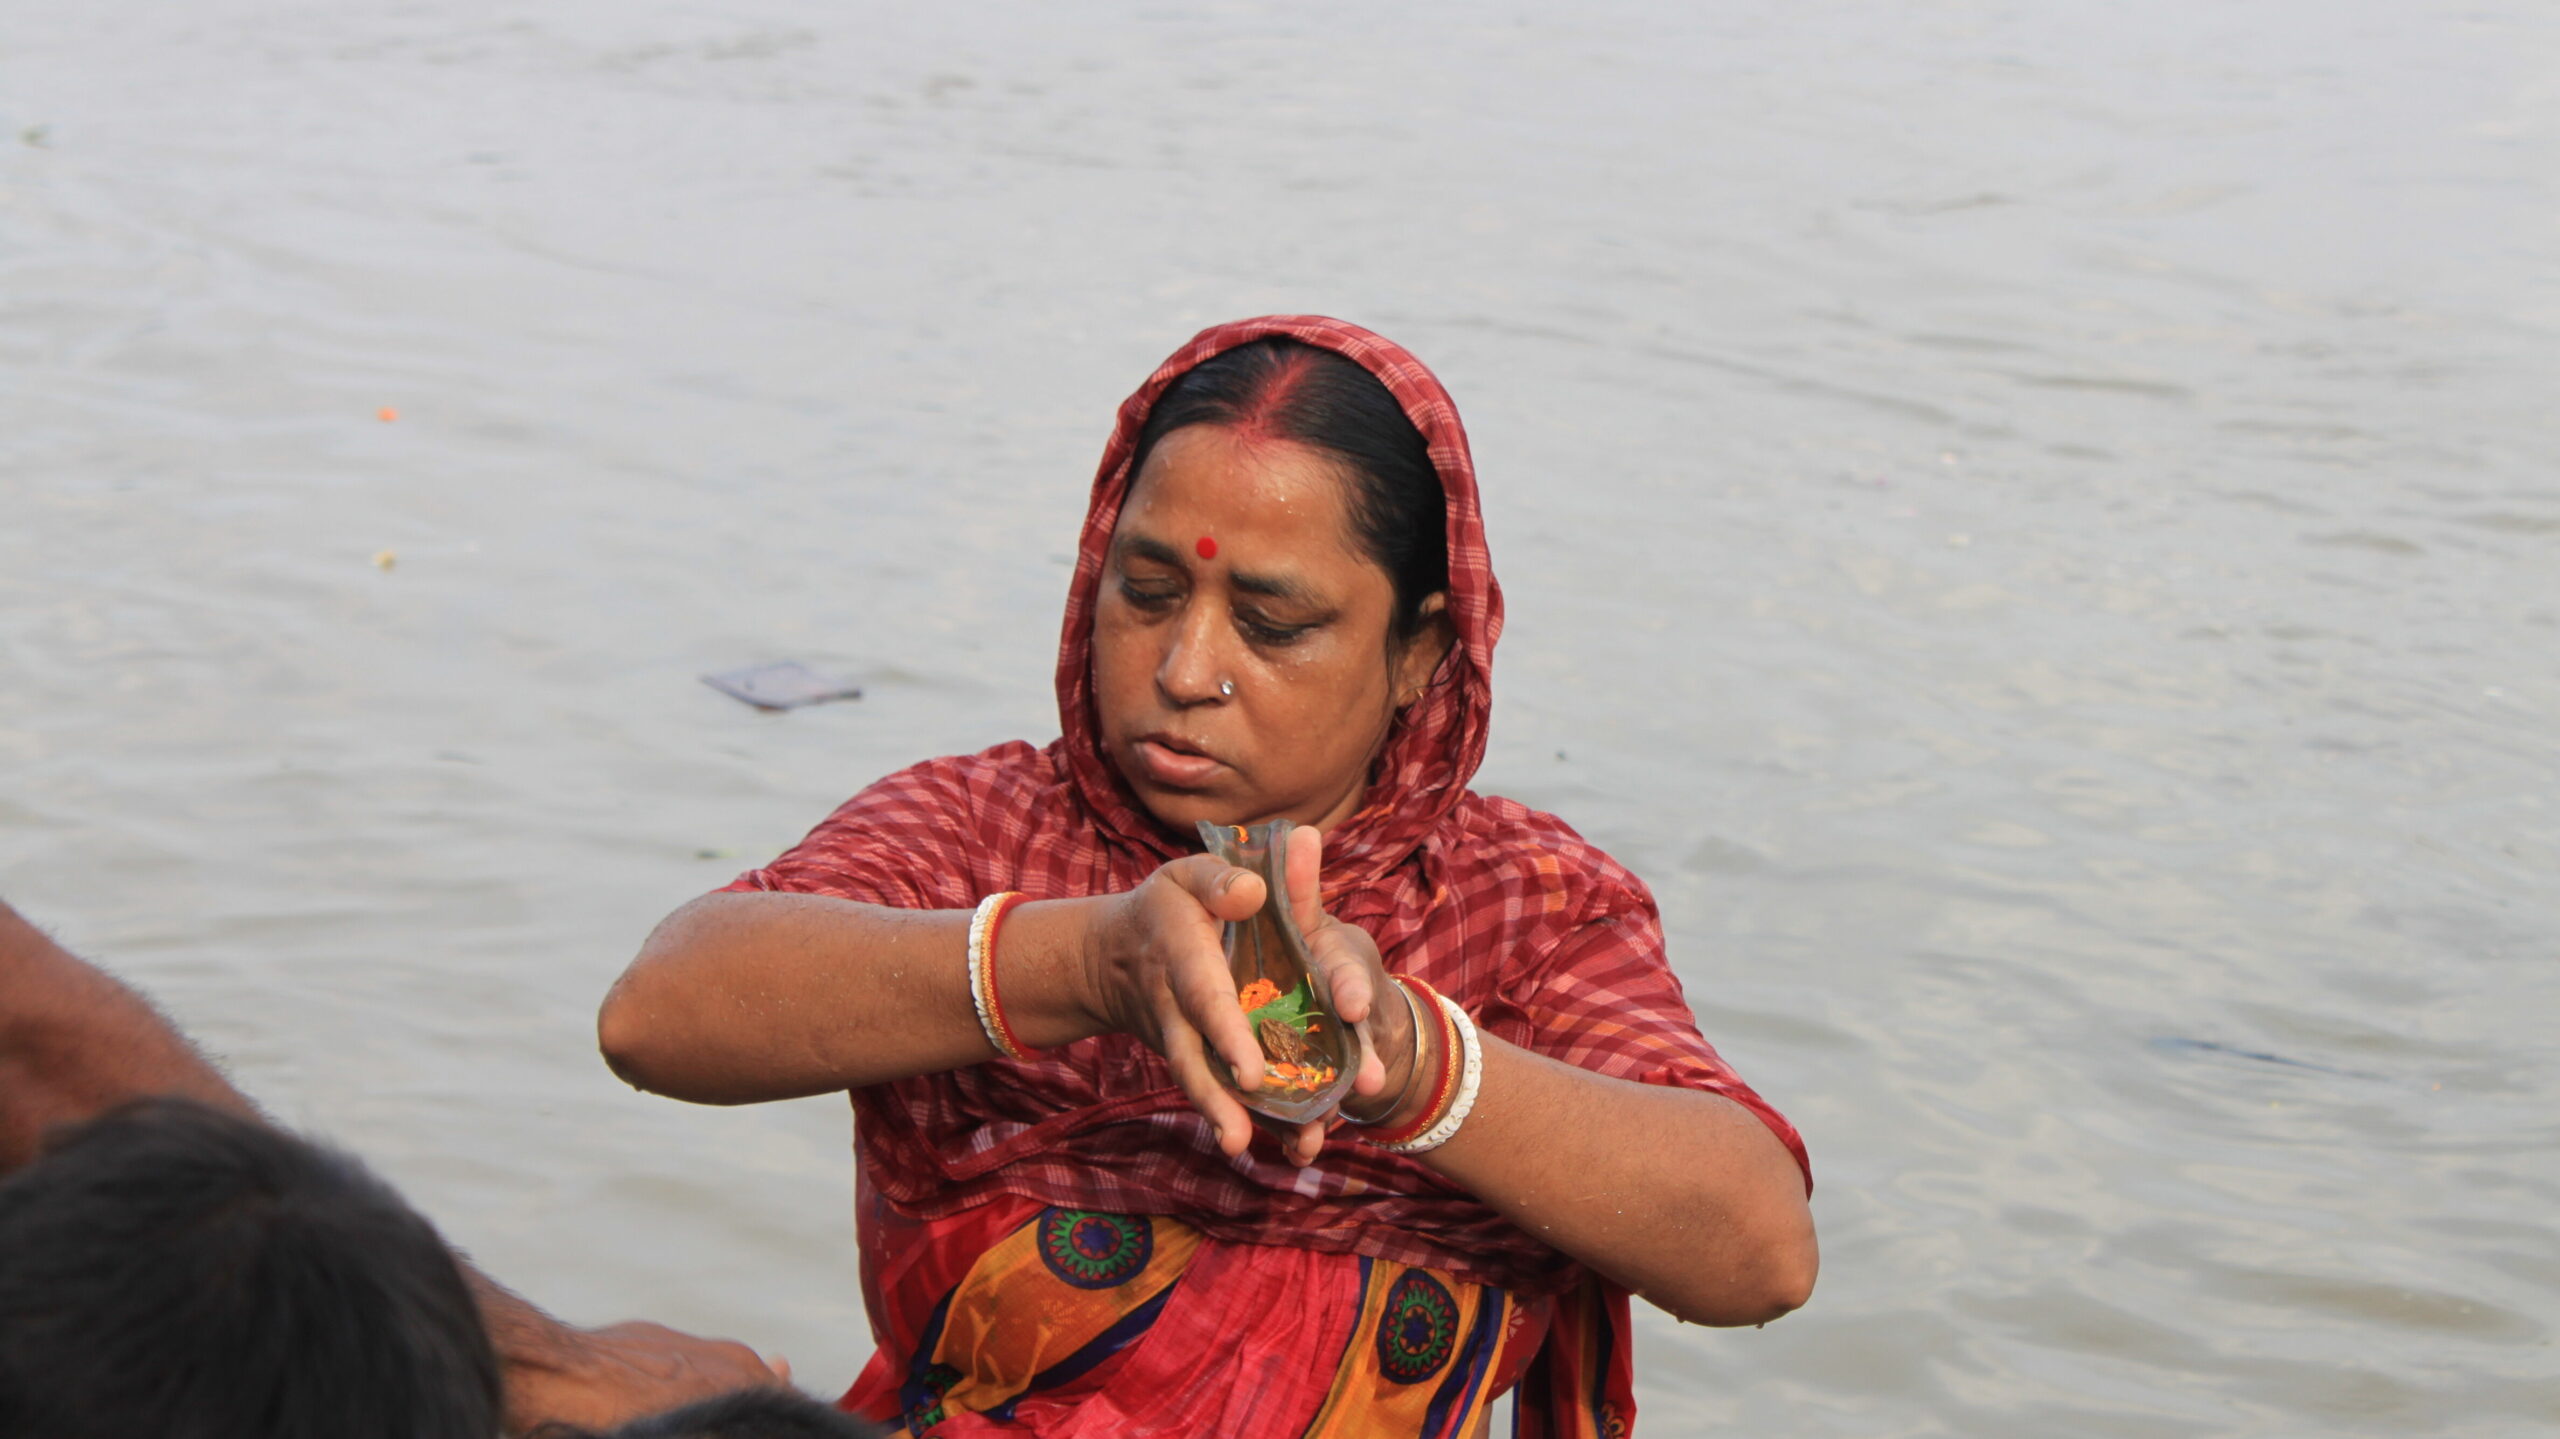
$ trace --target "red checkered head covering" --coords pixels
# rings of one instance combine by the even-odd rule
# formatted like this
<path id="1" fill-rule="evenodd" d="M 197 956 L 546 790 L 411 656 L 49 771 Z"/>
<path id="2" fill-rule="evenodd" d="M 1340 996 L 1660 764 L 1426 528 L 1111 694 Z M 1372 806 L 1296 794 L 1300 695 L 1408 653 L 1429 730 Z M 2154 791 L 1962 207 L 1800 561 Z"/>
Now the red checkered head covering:
<path id="1" fill-rule="evenodd" d="M 1328 893 L 1373 882 L 1412 852 L 1457 806 L 1486 751 L 1491 705 L 1490 660 L 1503 623 L 1503 601 L 1487 552 L 1471 452 L 1454 404 L 1435 376 L 1402 347 L 1357 325 L 1321 316 L 1269 316 L 1205 329 L 1166 360 L 1122 406 L 1096 475 L 1065 612 L 1056 677 L 1065 754 L 1079 795 L 1105 830 L 1117 840 L 1171 857 L 1197 848 L 1190 835 L 1171 835 L 1145 812 L 1101 746 L 1092 683 L 1092 637 L 1097 598 L 1111 540 L 1130 485 L 1136 446 L 1155 405 L 1183 375 L 1220 354 L 1258 340 L 1279 336 L 1339 354 L 1364 367 L 1385 385 L 1424 439 L 1446 498 L 1447 605 L 1456 640 L 1421 700 L 1401 711 L 1376 764 L 1360 811 L 1326 837 L 1325 886 Z"/>

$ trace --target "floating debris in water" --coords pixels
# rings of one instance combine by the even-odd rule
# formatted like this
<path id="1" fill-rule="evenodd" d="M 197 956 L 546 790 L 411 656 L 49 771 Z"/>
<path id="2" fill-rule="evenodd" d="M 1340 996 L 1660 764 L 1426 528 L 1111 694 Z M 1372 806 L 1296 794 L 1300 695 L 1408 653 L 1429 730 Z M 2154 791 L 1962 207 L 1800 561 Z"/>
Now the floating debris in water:
<path id="1" fill-rule="evenodd" d="M 385 548 L 374 553 L 370 562 L 379 570 L 387 572 L 393 569 L 397 562 L 396 550 Z"/>
<path id="2" fill-rule="evenodd" d="M 2166 1052 L 2200 1052 L 2260 1063 L 2350 1078 L 2381 1080 L 2390 1077 L 2376 1072 L 2337 1067 L 2293 1058 L 2269 1052 L 2248 1049 L 2220 1042 L 2180 1036 L 2161 1036 L 2150 1040 L 2151 1048 Z"/>
<path id="3" fill-rule="evenodd" d="M 399 418 L 399 412 L 395 407 L 383 406 L 377 410 L 377 420 L 384 423 L 396 422 Z"/>
<path id="4" fill-rule="evenodd" d="M 749 705 L 766 711 L 782 711 L 827 701 L 859 699 L 863 691 L 856 685 L 822 676 L 797 661 L 784 662 L 701 676 L 702 682 Z"/>

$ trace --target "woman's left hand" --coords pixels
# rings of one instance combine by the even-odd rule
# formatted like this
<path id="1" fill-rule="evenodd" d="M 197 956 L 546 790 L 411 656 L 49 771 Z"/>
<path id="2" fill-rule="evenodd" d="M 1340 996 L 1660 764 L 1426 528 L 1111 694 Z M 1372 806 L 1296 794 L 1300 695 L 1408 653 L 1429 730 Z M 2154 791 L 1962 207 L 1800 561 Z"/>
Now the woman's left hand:
<path id="1" fill-rule="evenodd" d="M 1482 1034 L 1479 1101 L 1463 1130 L 1422 1161 L 1445 1181 L 1473 1195 L 1505 1218 L 1689 1322 L 1730 1325 L 1764 1323 L 1805 1302 L 1819 1261 L 1802 1172 L 1788 1150 L 1754 1114 L 1722 1095 L 1606 1077 Z M 1438 1028 L 1417 1036 L 1413 1011 L 1395 994 L 1372 936 L 1323 912 L 1320 895 L 1321 841 L 1315 830 L 1294 831 L 1286 860 L 1292 915 L 1328 985 L 1335 1015 L 1365 1030 L 1364 1055 L 1342 1112 L 1368 1121 L 1409 1122 L 1432 1100 L 1414 1076 L 1417 1041 L 1424 1066 L 1437 1068 Z M 1304 1125 L 1284 1143 L 1288 1158 L 1302 1166 L 1315 1161 L 1328 1124 Z"/>
<path id="2" fill-rule="evenodd" d="M 1375 940 L 1359 926 L 1336 919 L 1323 910 L 1321 898 L 1321 834 L 1303 825 L 1291 832 L 1285 863 L 1293 920 L 1307 944 L 1309 956 L 1324 977 L 1335 1016 L 1359 1030 L 1364 1041 L 1350 1096 L 1339 1107 L 1366 1120 L 1382 1119 L 1407 1087 L 1416 1040 L 1411 1010 L 1395 996 Z M 1283 1145 L 1289 1160 L 1302 1166 L 1314 1162 L 1333 1119 L 1306 1122 Z"/>

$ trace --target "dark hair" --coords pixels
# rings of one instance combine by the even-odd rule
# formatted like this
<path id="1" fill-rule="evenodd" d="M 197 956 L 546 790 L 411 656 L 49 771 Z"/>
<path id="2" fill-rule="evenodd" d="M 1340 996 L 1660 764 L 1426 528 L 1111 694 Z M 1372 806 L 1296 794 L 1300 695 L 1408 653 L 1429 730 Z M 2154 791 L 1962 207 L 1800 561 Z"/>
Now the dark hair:
<path id="1" fill-rule="evenodd" d="M 1419 628 L 1423 600 L 1448 588 L 1446 497 L 1424 439 L 1388 388 L 1372 373 L 1344 355 L 1283 337 L 1268 337 L 1230 349 L 1188 371 L 1160 396 L 1138 438 L 1130 471 L 1132 483 L 1159 441 L 1178 429 L 1204 424 L 1298 443 L 1326 452 L 1338 461 L 1348 483 L 1352 527 L 1362 548 L 1390 577 L 1396 600 L 1391 635 L 1401 642 Z"/>
<path id="2" fill-rule="evenodd" d="M 465 1279 L 432 1227 L 354 1159 L 258 1123 L 180 1099 L 133 1102 L 56 1138 L 41 1158 L 0 1186 L 0 1434 L 100 1439 L 152 1434 L 167 1439 L 338 1439 L 352 1435 L 423 1439 L 492 1439 L 502 1422 L 498 1366 Z"/>
<path id="3" fill-rule="evenodd" d="M 883 1429 L 791 1390 L 760 1388 L 738 1391 L 631 1422 L 603 1434 L 561 1425 L 548 1425 L 534 1431 L 530 1439 L 882 1439 Z"/>

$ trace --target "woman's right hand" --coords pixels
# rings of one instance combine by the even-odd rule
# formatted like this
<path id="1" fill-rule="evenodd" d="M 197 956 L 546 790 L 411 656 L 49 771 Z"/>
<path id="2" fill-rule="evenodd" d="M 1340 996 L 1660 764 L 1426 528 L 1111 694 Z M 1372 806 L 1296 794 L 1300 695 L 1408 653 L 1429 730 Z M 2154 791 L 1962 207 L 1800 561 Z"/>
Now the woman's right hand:
<path id="1" fill-rule="evenodd" d="M 1266 886 L 1260 877 L 1206 853 L 1167 862 L 1134 889 L 1108 898 L 1088 929 L 1084 950 L 1086 1004 L 1104 1029 L 1136 1035 L 1162 1055 L 1192 1104 L 1213 1126 L 1221 1151 L 1231 1157 L 1241 1153 L 1251 1140 L 1252 1120 L 1238 1099 L 1213 1073 L 1205 1056 L 1212 1050 L 1224 1058 L 1238 1085 L 1250 1090 L 1262 1083 L 1263 1056 L 1237 1000 L 1222 943 L 1222 924 L 1250 918 L 1264 905 Z"/>

